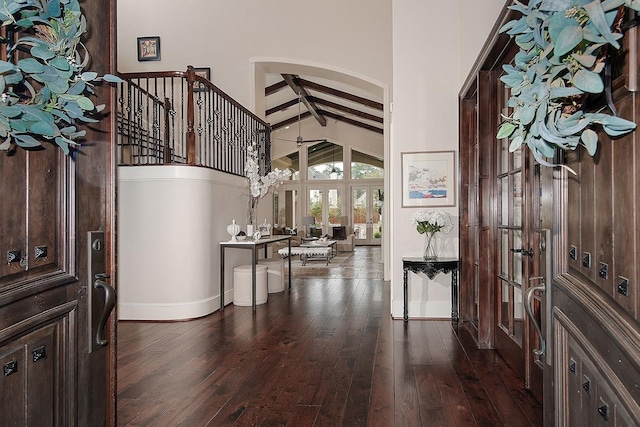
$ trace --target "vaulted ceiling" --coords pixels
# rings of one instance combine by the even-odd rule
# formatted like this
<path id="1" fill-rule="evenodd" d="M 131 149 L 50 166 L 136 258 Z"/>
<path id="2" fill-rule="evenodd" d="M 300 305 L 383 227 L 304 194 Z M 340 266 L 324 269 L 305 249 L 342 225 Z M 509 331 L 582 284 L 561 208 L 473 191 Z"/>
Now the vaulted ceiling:
<path id="1" fill-rule="evenodd" d="M 372 132 L 379 135 L 383 134 L 383 105 L 381 99 L 375 99 L 371 94 L 356 86 L 347 83 L 315 77 L 292 74 L 271 74 L 269 78 L 265 92 L 266 120 L 272 127 L 272 134 L 276 139 L 281 130 L 292 128 L 288 135 L 294 135 L 290 140 L 295 141 L 300 132 L 299 119 L 307 127 L 311 124 L 307 121 L 313 121 L 315 126 L 325 127 L 331 122 L 339 122 L 366 132 Z M 318 139 L 309 141 L 305 139 L 304 142 L 317 142 Z"/>

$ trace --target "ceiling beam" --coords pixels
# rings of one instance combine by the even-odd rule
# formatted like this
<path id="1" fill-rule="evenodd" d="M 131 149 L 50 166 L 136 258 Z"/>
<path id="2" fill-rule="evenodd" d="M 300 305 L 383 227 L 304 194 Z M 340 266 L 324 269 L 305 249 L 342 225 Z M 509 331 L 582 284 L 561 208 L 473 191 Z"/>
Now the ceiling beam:
<path id="1" fill-rule="evenodd" d="M 271 125 L 271 130 L 274 131 L 295 123 L 299 120 L 297 115 L 293 117 L 292 117 Z M 303 120 L 311 116 L 311 113 L 307 111 L 300 113 L 300 120 Z"/>
<path id="2" fill-rule="evenodd" d="M 383 118 L 378 116 L 348 107 L 320 98 L 312 96 L 311 98 L 316 104 L 330 107 L 340 111 L 348 113 L 367 120 L 373 121 L 379 123 L 383 123 Z"/>
<path id="3" fill-rule="evenodd" d="M 307 109 L 320 125 L 324 127 L 326 126 L 326 119 L 319 112 L 319 108 L 309 99 L 310 95 L 303 86 L 300 85 L 295 81 L 300 80 L 297 76 L 290 74 L 282 74 L 283 79 L 300 98 L 300 99 Z"/>
<path id="4" fill-rule="evenodd" d="M 296 98 L 286 102 L 279 105 L 266 110 L 265 115 L 268 116 L 271 114 L 281 111 L 282 111 L 295 105 L 299 102 Z"/>
<path id="5" fill-rule="evenodd" d="M 338 97 L 373 108 L 378 110 L 383 111 L 383 104 L 374 101 L 332 88 L 313 82 L 303 79 L 297 78 L 298 85 L 302 87 L 312 89 L 320 92 Z"/>
<path id="6" fill-rule="evenodd" d="M 267 96 L 276 92 L 282 89 L 283 88 L 288 86 L 286 82 L 284 81 L 280 81 L 276 83 L 269 86 L 265 88 L 265 96 Z"/>
<path id="7" fill-rule="evenodd" d="M 375 132 L 383 135 L 383 129 L 364 123 L 360 122 L 356 120 L 345 117 L 322 109 L 322 114 L 333 119 L 347 123 L 351 125 Z"/>

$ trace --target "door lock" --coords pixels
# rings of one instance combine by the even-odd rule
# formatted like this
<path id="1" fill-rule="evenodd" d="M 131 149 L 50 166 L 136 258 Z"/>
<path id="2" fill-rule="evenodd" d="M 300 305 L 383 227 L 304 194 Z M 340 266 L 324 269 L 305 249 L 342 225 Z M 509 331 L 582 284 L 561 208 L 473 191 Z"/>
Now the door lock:
<path id="1" fill-rule="evenodd" d="M 532 248 L 528 249 L 528 250 L 523 248 L 513 249 L 513 248 L 509 250 L 514 253 L 521 253 L 525 256 L 532 258 L 534 257 L 534 253 Z"/>

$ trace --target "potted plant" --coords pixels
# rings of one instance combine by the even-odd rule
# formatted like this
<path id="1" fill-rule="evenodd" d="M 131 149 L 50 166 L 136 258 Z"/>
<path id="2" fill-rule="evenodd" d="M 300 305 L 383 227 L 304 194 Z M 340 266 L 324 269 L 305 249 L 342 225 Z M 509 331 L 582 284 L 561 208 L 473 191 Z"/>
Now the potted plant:
<path id="1" fill-rule="evenodd" d="M 512 64 L 502 66 L 506 74 L 500 80 L 512 91 L 508 104 L 512 111 L 499 128 L 497 138 L 509 138 L 512 152 L 525 145 L 529 148 L 538 162 L 544 165 L 553 166 L 547 159 L 553 158 L 556 150 L 574 150 L 581 144 L 592 157 L 597 151 L 598 137 L 594 127 L 599 125 L 609 136 L 616 137 L 634 130 L 636 126 L 633 122 L 602 112 L 587 112 L 582 110 L 582 102 L 587 95 L 601 93 L 606 89 L 602 77 L 608 47 L 619 48 L 618 40 L 623 36 L 614 26 L 619 26 L 620 15 L 627 7 L 640 10 L 640 1 L 636 0 L 532 0 L 526 5 L 516 0 L 509 8 L 521 13 L 523 17 L 508 22 L 499 30 L 512 36 L 520 49 Z"/>

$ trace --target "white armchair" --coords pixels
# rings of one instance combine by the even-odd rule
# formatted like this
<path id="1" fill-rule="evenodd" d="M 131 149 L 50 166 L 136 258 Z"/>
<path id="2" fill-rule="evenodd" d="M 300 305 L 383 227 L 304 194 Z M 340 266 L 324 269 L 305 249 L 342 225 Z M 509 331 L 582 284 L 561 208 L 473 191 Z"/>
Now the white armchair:
<path id="1" fill-rule="evenodd" d="M 333 226 L 329 234 L 329 237 L 337 241 L 336 246 L 337 250 L 343 252 L 350 252 L 354 250 L 355 246 L 355 234 L 351 230 L 350 226 Z"/>

